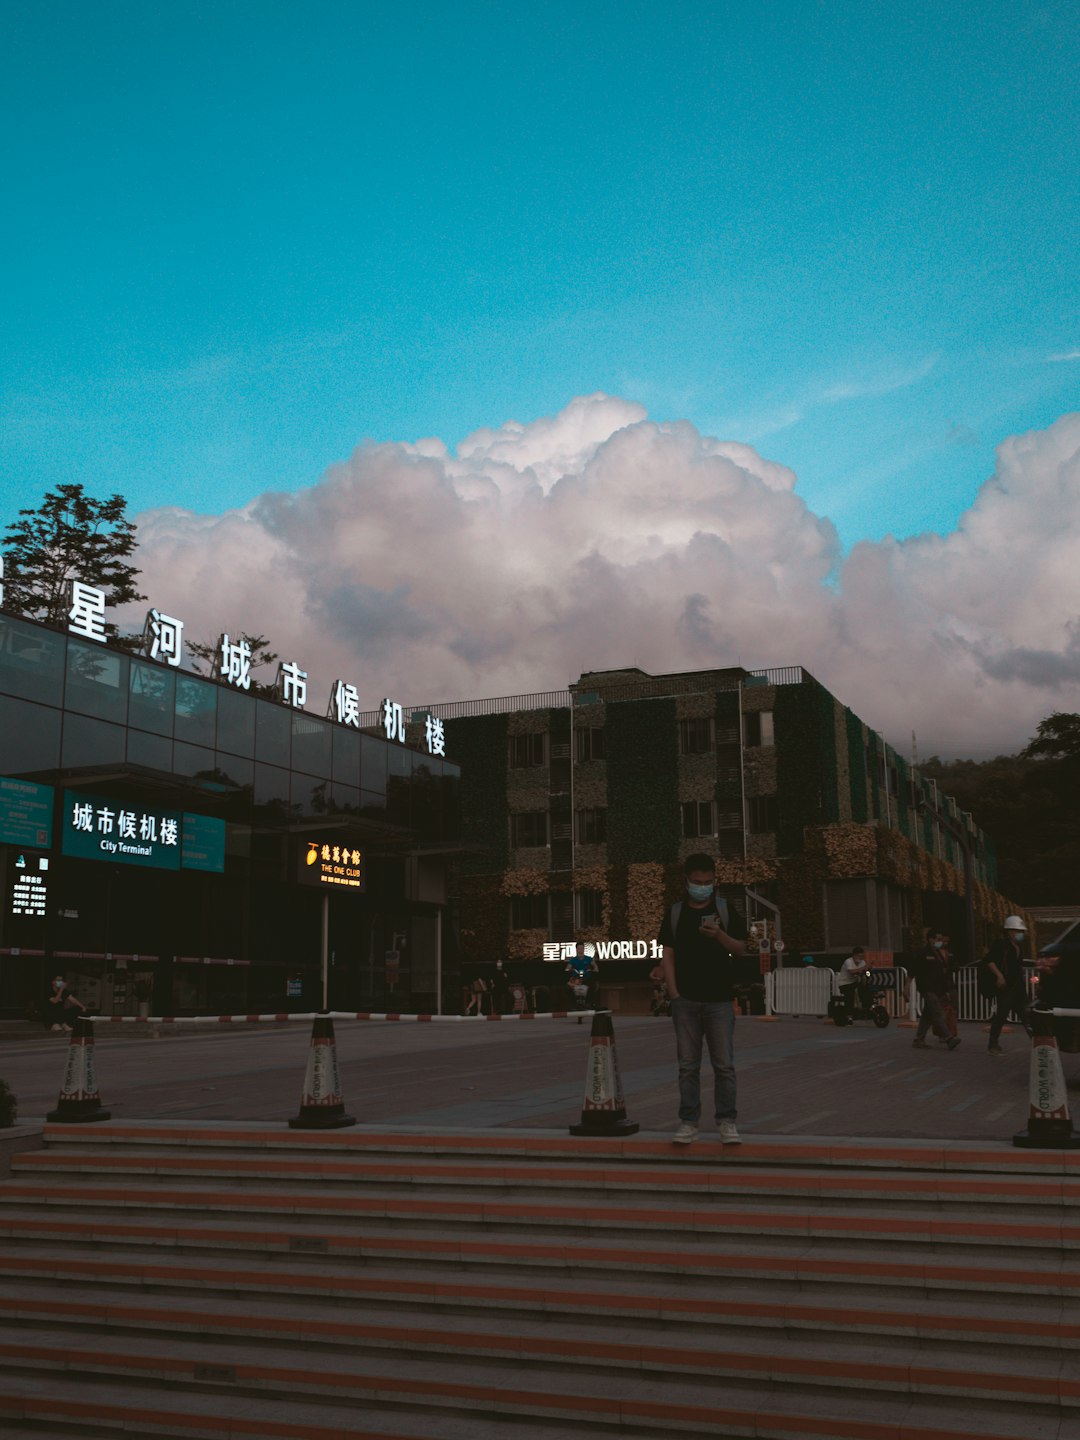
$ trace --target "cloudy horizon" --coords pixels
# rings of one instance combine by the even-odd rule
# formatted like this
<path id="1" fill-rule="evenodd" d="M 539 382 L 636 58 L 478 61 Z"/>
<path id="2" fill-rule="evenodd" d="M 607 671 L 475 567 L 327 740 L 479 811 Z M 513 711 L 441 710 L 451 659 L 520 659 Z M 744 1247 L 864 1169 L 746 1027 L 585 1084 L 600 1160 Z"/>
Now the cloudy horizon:
<path id="1" fill-rule="evenodd" d="M 439 439 L 362 445 L 307 489 L 288 494 L 266 489 L 242 507 L 204 515 L 172 505 L 137 514 L 142 585 L 152 603 L 185 620 L 187 639 L 214 639 L 220 630 L 266 634 L 274 650 L 308 669 L 312 712 L 338 676 L 357 683 L 364 708 L 375 708 L 386 693 L 411 704 L 563 689 L 582 671 L 633 666 L 652 672 L 740 665 L 750 669 L 800 664 L 904 754 L 916 732 L 920 754 L 980 758 L 1018 750 L 1050 711 L 1080 709 L 1080 587 L 1075 536 L 1080 528 L 1080 413 L 1066 414 L 1047 428 L 1001 439 L 994 468 L 952 531 L 858 542 L 845 554 L 832 521 L 808 507 L 794 472 L 751 446 L 702 434 L 690 421 L 655 422 L 638 403 L 599 393 L 575 398 L 556 414 L 479 428 L 452 449 Z"/>

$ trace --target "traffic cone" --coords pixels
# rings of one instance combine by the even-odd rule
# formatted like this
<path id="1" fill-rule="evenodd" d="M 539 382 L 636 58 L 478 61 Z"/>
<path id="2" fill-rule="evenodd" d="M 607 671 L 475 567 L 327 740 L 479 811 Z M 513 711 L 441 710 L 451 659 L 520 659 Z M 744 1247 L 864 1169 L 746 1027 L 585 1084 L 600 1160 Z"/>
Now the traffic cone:
<path id="1" fill-rule="evenodd" d="M 1068 1103 L 1066 1085 L 1054 1028 L 1054 1018 L 1051 1012 L 1031 1010 L 1032 1042 L 1029 1087 L 1030 1110 L 1027 1129 L 1013 1136 L 1013 1145 L 1025 1148 L 1080 1148 L 1080 1137 L 1073 1130 Z"/>
<path id="2" fill-rule="evenodd" d="M 355 1117 L 345 1115 L 332 1018 L 318 1014 L 314 1019 L 300 1110 L 297 1116 L 288 1120 L 289 1127 L 314 1129 L 343 1128 L 356 1124 Z"/>
<path id="3" fill-rule="evenodd" d="M 89 1122 L 110 1120 L 110 1112 L 102 1108 L 97 1085 L 93 1025 L 91 1020 L 79 1014 L 74 1020 L 63 1081 L 56 1108 L 45 1116 L 48 1122 Z"/>
<path id="4" fill-rule="evenodd" d="M 580 1123 L 569 1128 L 572 1135 L 615 1137 L 629 1136 L 638 1132 L 640 1126 L 627 1120 L 611 1015 L 607 1012 L 597 1012 L 593 1017 L 586 1074 L 583 1106 Z"/>

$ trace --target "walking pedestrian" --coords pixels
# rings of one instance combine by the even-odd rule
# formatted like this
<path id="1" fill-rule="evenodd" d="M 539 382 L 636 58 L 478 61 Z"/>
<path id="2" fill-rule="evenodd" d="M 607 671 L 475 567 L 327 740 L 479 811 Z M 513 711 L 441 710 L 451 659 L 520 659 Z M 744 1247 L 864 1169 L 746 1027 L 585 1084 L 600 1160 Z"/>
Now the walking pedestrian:
<path id="1" fill-rule="evenodd" d="M 915 978 L 923 1003 L 922 1012 L 913 1044 L 914 1048 L 927 1049 L 926 1033 L 932 1027 L 936 1035 L 945 1041 L 950 1051 L 955 1050 L 961 1042 L 959 1036 L 949 1034 L 944 1011 L 944 998 L 949 989 L 949 977 L 942 957 L 943 936 L 936 928 L 927 930 L 925 949 L 915 962 Z"/>
<path id="2" fill-rule="evenodd" d="M 663 947 L 662 964 L 676 1038 L 679 1093 L 678 1127 L 672 1139 L 678 1144 L 689 1144 L 697 1138 L 701 1109 L 701 1068 L 703 1045 L 707 1045 L 714 1076 L 714 1113 L 723 1144 L 738 1144 L 734 1050 L 736 962 L 745 952 L 746 929 L 742 921 L 715 892 L 715 861 L 705 853 L 695 853 L 684 861 L 686 899 L 676 902 L 666 914 L 657 939 Z"/>
<path id="3" fill-rule="evenodd" d="M 1021 917 L 1011 914 L 1004 922 L 1002 936 L 997 939 L 980 963 L 983 974 L 983 986 L 996 1000 L 995 1012 L 991 1020 L 988 1054 L 999 1055 L 1003 1053 L 1000 1043 L 1001 1032 L 1012 1012 L 1025 1027 L 1028 1004 L 1024 980 L 1023 962 L 1027 939 L 1027 927 Z"/>

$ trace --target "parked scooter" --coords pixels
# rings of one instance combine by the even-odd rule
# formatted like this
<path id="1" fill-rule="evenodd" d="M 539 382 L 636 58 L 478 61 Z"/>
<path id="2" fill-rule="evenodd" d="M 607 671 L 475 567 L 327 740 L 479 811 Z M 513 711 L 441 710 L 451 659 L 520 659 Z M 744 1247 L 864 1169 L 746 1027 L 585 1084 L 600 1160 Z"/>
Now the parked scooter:
<path id="1" fill-rule="evenodd" d="M 842 994 L 829 1001 L 828 1013 L 834 1024 L 841 1028 L 854 1023 L 856 1019 L 869 1020 L 875 1027 L 883 1029 L 889 1025 L 891 1017 L 882 997 L 874 988 L 878 984 L 873 970 L 867 969 L 863 975 L 863 981 L 845 988 L 856 993 L 849 998 Z"/>

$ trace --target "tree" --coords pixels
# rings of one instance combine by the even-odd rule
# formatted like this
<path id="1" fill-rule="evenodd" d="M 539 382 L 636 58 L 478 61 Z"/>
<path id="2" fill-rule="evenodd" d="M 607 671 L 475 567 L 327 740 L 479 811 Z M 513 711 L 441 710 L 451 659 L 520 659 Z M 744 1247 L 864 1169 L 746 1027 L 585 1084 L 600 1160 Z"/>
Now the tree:
<path id="1" fill-rule="evenodd" d="M 1072 759 L 1080 759 L 1080 713 L 1054 712 L 1038 724 L 1036 736 L 1021 753 L 1027 758 L 1052 761 Z"/>
<path id="2" fill-rule="evenodd" d="M 239 635 L 230 637 L 234 641 L 247 645 L 250 652 L 250 667 L 252 671 L 274 664 L 279 658 L 279 653 L 270 651 L 268 639 L 262 635 L 253 635 L 242 631 Z M 198 674 L 211 675 L 219 657 L 219 642 L 188 642 L 186 649 L 193 658 L 193 667 Z M 275 682 L 261 682 L 252 678 L 250 689 L 251 693 L 264 696 L 273 696 L 275 689 Z"/>
<path id="3" fill-rule="evenodd" d="M 115 607 L 147 598 L 137 590 L 138 568 L 128 562 L 136 546 L 136 528 L 125 516 L 126 500 L 116 493 L 107 500 L 96 500 L 85 493 L 82 484 L 65 484 L 46 494 L 38 508 L 19 510 L 19 519 L 7 526 L 5 545 L 4 609 L 62 627 L 68 618 L 70 581 L 77 580 L 105 591 L 106 606 Z M 106 634 L 115 639 L 119 633 L 116 624 L 106 623 Z"/>

